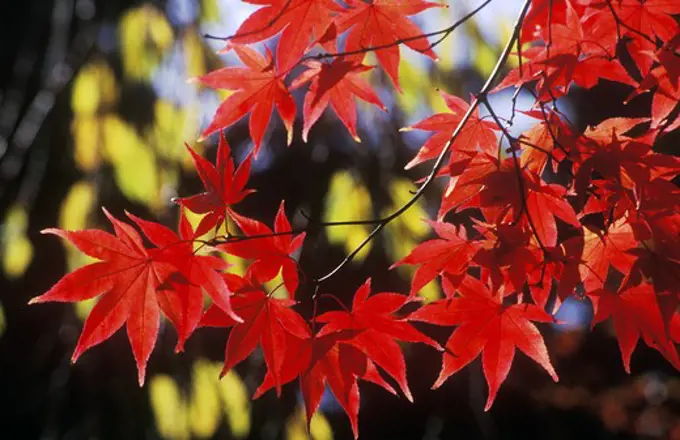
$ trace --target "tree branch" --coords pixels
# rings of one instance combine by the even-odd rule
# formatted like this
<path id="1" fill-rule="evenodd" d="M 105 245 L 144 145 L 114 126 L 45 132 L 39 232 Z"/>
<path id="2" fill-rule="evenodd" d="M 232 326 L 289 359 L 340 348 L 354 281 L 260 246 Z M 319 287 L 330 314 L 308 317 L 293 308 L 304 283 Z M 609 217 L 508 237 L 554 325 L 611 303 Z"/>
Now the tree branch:
<path id="1" fill-rule="evenodd" d="M 377 224 L 368 236 L 331 271 L 315 280 L 316 284 L 322 283 L 336 274 L 352 261 L 355 256 L 389 223 L 400 216 L 415 204 L 434 180 L 453 144 L 474 112 L 489 92 L 511 52 L 514 45 L 519 36 L 521 27 L 532 0 L 525 1 L 513 27 L 513 32 L 490 75 L 478 94 L 471 104 L 436 160 L 435 164 L 425 180 L 413 196 L 400 208 Z"/>

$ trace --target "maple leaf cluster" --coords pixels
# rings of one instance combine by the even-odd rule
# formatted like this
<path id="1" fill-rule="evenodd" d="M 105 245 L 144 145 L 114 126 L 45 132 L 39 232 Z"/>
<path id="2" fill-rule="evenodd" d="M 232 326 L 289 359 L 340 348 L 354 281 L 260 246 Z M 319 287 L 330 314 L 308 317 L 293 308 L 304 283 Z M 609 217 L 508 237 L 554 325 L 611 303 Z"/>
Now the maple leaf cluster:
<path id="1" fill-rule="evenodd" d="M 399 92 L 399 51 L 402 44 L 434 59 L 433 46 L 410 17 L 441 4 L 406 0 L 258 0 L 259 9 L 246 19 L 224 49 L 234 51 L 244 66 L 218 69 L 196 79 L 208 87 L 235 91 L 224 100 L 202 136 L 225 129 L 248 114 L 254 149 L 237 168 L 222 132 L 214 165 L 187 146 L 204 187 L 203 193 L 175 199 L 180 208 L 178 232 L 127 213 L 130 224 L 105 212 L 115 231 L 48 229 L 98 261 L 68 274 L 33 302 L 71 302 L 100 297 L 85 323 L 72 360 L 125 325 L 142 384 L 163 314 L 178 331 L 177 352 L 199 326 L 229 328 L 223 375 L 260 347 L 267 371 L 255 397 L 297 379 L 310 420 L 327 386 L 348 415 L 354 434 L 358 436 L 359 380 L 371 382 L 396 395 L 395 383 L 406 398 L 412 401 L 400 342 L 425 343 L 442 352 L 442 366 L 435 388 L 480 355 L 489 391 L 486 409 L 490 408 L 510 369 L 517 348 L 558 381 L 537 323 L 555 323 L 554 313 L 569 296 L 593 303 L 593 325 L 612 321 L 626 372 L 640 338 L 680 369 L 677 345 L 680 340 L 680 217 L 679 158 L 654 151 L 655 142 L 680 126 L 680 37 L 676 3 L 665 0 L 536 0 L 526 3 L 508 47 L 518 42 L 520 64 L 506 75 L 494 91 L 484 88 L 472 102 L 441 92 L 450 112 L 435 114 L 405 129 L 434 132 L 406 166 L 407 170 L 433 162 L 431 176 L 447 179 L 436 221 L 429 221 L 438 237 L 421 243 L 393 266 L 416 265 L 409 293 L 371 293 L 370 279 L 354 293 L 351 309 L 317 310 L 318 295 L 299 297 L 300 284 L 310 283 L 319 291 L 322 279 L 302 279 L 297 257 L 304 247 L 305 231 L 292 229 L 282 201 L 272 227 L 238 213 L 235 207 L 254 190 L 245 187 L 275 105 L 291 140 L 297 111 L 291 91 L 310 83 L 304 94 L 302 138 L 306 141 L 312 127 L 329 105 L 353 137 L 358 141 L 355 97 L 386 109 L 363 75 L 373 68 L 362 64 L 367 53 L 374 52 L 385 74 Z M 554 103 L 575 84 L 589 89 L 602 79 L 629 85 L 629 101 L 646 92 L 655 95 L 648 118 L 610 118 L 580 133 Z M 536 103 L 526 114 L 536 122 L 516 138 L 490 105 L 486 95 L 510 86 L 531 91 Z M 454 328 L 444 347 L 415 327 L 414 322 Z M 422 305 L 417 293 L 435 278 L 441 281 L 446 298 Z M 234 255 L 250 261 L 244 275 L 231 273 L 224 255 Z M 280 35 L 274 52 L 261 53 L 249 45 Z M 279 275 L 288 294 L 285 298 L 264 286 Z M 313 316 L 303 316 L 296 308 L 300 301 L 314 302 Z M 468 213 L 466 225 L 447 222 L 450 213 Z M 187 210 L 203 216 L 194 229 L 187 218 Z M 239 229 L 217 236 L 217 231 L 230 222 Z M 374 220 L 378 231 L 395 217 Z M 499 78 L 496 68 L 487 84 Z M 419 190 L 403 211 L 423 193 Z M 212 304 L 204 311 L 204 295 Z"/>

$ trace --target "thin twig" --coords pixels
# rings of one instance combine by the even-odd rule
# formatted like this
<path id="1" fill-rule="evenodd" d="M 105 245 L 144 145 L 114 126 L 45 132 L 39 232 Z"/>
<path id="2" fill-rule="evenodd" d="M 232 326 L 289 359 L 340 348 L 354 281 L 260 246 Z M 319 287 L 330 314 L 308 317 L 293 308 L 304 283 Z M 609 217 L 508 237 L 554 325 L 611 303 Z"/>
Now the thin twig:
<path id="1" fill-rule="evenodd" d="M 518 39 L 522 23 L 532 0 L 525 0 L 523 6 L 513 27 L 513 32 L 490 75 L 477 96 L 472 102 L 448 141 L 437 158 L 434 166 L 425 180 L 413 196 L 400 208 L 376 225 L 369 235 L 331 271 L 315 280 L 316 285 L 326 281 L 341 270 L 389 223 L 400 216 L 416 203 L 436 177 L 443 164 L 446 157 L 455 141 L 474 112 L 480 104 L 480 99 L 485 99 L 510 54 L 516 40 Z"/>
<path id="2" fill-rule="evenodd" d="M 656 48 L 657 42 L 653 39 L 639 30 L 634 28 L 621 20 L 621 19 L 616 12 L 610 0 L 607 0 L 606 3 L 617 25 L 617 39 L 620 41 L 622 38 L 620 27 L 623 27 L 635 34 L 643 38 L 654 45 Z"/>
<path id="3" fill-rule="evenodd" d="M 225 37 L 221 37 L 209 34 L 203 34 L 203 38 L 209 39 L 225 41 L 229 41 L 236 38 L 241 38 L 250 36 L 264 31 L 275 24 L 284 14 L 292 2 L 292 0 L 287 0 L 279 12 L 262 27 L 249 32 L 239 33 L 229 36 Z"/>
<path id="4" fill-rule="evenodd" d="M 424 51 L 431 50 L 442 42 L 457 28 L 462 25 L 491 3 L 492 0 L 486 0 L 476 8 L 451 25 L 445 28 L 440 30 L 409 37 L 398 39 L 392 42 L 360 49 L 349 51 L 329 53 L 322 53 L 314 55 L 310 55 L 302 58 L 300 62 L 308 60 L 319 60 L 354 55 L 381 50 L 422 39 L 442 35 L 439 39 L 429 45 Z"/>
<path id="5" fill-rule="evenodd" d="M 545 255 L 548 255 L 548 251 L 537 232 L 537 229 L 529 212 L 527 206 L 527 192 L 523 177 L 522 176 L 522 169 L 516 151 L 516 147 L 518 140 L 513 136 L 509 132 L 505 126 L 500 120 L 485 96 L 481 97 L 482 103 L 501 129 L 503 135 L 507 138 L 510 143 L 511 149 L 511 155 L 515 166 L 521 205 L 518 217 L 520 219 L 523 212 L 526 216 L 527 220 L 531 230 L 536 239 L 539 246 Z"/>

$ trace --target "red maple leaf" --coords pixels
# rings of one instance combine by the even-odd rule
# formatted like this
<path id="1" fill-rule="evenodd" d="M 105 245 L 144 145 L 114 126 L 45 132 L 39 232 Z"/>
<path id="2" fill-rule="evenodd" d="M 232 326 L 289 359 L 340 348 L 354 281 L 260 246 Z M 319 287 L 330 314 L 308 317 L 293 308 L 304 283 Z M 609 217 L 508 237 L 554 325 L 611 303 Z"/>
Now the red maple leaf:
<path id="1" fill-rule="evenodd" d="M 195 236 L 202 236 L 213 228 L 219 228 L 231 211 L 231 206 L 241 201 L 246 196 L 256 190 L 244 189 L 251 170 L 252 155 L 248 155 L 234 172 L 234 163 L 231 157 L 231 151 L 223 132 L 220 136 L 217 154 L 216 167 L 194 151 L 190 146 L 186 146 L 192 156 L 197 172 L 203 184 L 205 192 L 193 196 L 173 199 L 175 202 L 198 214 L 206 214 L 202 219 L 195 232 Z"/>
<path id="2" fill-rule="evenodd" d="M 656 49 L 655 43 L 657 36 L 662 42 L 667 42 L 677 36 L 680 28 L 673 15 L 680 14 L 680 6 L 676 2 L 665 0 L 620 0 L 614 1 L 607 0 L 589 2 L 587 9 L 583 17 L 583 25 L 587 38 L 597 42 L 613 51 L 620 38 L 627 43 L 627 49 L 643 76 L 649 72 L 654 60 L 649 54 Z"/>
<path id="3" fill-rule="evenodd" d="M 155 252 L 144 247 L 141 237 L 133 227 L 118 220 L 104 210 L 113 225 L 116 235 L 97 230 L 66 231 L 58 229 L 44 229 L 42 233 L 54 234 L 69 241 L 85 254 L 101 261 L 87 265 L 65 276 L 47 292 L 31 300 L 31 304 L 51 301 L 76 302 L 101 296 L 87 318 L 72 357 L 73 363 L 89 348 L 106 340 L 125 324 L 135 360 L 137 364 L 139 385 L 143 386 L 147 363 L 157 338 L 160 320 L 160 313 L 157 296 L 157 287 L 176 269 L 171 265 L 157 261 Z"/>
<path id="4" fill-rule="evenodd" d="M 564 197 L 567 191 L 564 187 L 556 184 L 546 184 L 532 171 L 518 169 L 513 159 L 508 158 L 500 162 L 486 154 L 480 154 L 475 157 L 464 170 L 460 170 L 460 176 L 452 176 L 448 187 L 443 196 L 439 217 L 441 218 L 452 208 L 457 212 L 470 208 L 480 208 L 487 222 L 493 223 L 514 222 L 520 219 L 528 224 L 542 245 L 551 247 L 556 245 L 558 237 L 555 216 L 576 227 L 581 226 L 572 207 Z"/>
<path id="5" fill-rule="evenodd" d="M 533 179 L 526 179 L 527 193 L 525 203 L 527 222 L 531 220 L 531 227 L 535 229 L 533 231 L 544 246 L 552 247 L 557 245 L 558 237 L 556 217 L 576 228 L 580 228 L 581 224 L 579 221 L 573 208 L 565 198 L 567 191 L 564 187 L 556 184 L 545 184 L 540 178 Z M 538 177 L 528 171 L 525 175 Z"/>
<path id="6" fill-rule="evenodd" d="M 241 319 L 233 310 L 230 301 L 231 294 L 221 272 L 229 266 L 223 259 L 215 256 L 198 254 L 194 249 L 194 240 L 198 235 L 193 229 L 182 211 L 179 224 L 179 236 L 173 231 L 162 225 L 144 220 L 133 215 L 127 214 L 139 227 L 152 243 L 160 249 L 156 259 L 173 265 L 177 271 L 177 276 L 171 276 L 158 288 L 157 297 L 161 309 L 178 331 L 178 340 L 175 350 L 182 352 L 186 341 L 196 328 L 203 314 L 203 289 L 208 295 L 214 304 L 235 321 L 240 323 Z"/>
<path id="7" fill-rule="evenodd" d="M 592 326 L 602 322 L 611 317 L 613 322 L 615 333 L 618 341 L 625 370 L 630 374 L 630 362 L 632 354 L 641 335 L 647 345 L 660 351 L 676 368 L 680 369 L 680 363 L 677 352 L 668 332 L 653 286 L 649 284 L 643 284 L 618 293 L 613 293 L 605 289 L 601 289 L 588 293 L 595 310 Z"/>
<path id="8" fill-rule="evenodd" d="M 634 82 L 617 59 L 601 43 L 597 38 L 588 38 L 584 32 L 579 15 L 569 1 L 565 1 L 564 23 L 553 23 L 545 38 L 542 44 L 522 51 L 522 56 L 528 60 L 514 69 L 501 81 L 496 90 L 511 86 L 517 87 L 532 81 L 537 81 L 536 88 L 540 101 L 550 101 L 566 94 L 572 82 L 585 88 L 593 88 L 601 78 L 632 85 Z"/>
<path id="9" fill-rule="evenodd" d="M 483 154 L 469 153 L 475 157 L 462 157 L 454 161 L 452 154 L 452 162 L 442 170 L 442 174 L 448 174 L 450 178 L 447 187 L 443 193 L 442 198 L 442 202 L 437 217 L 438 220 L 442 220 L 447 213 L 452 210 L 462 210 L 484 187 L 484 180 L 490 175 L 499 172 L 500 168 L 507 169 L 509 164 L 504 165 L 493 156 L 488 154 Z"/>
<path id="10" fill-rule="evenodd" d="M 217 248 L 227 253 L 246 259 L 254 260 L 249 269 L 257 280 L 264 282 L 271 280 L 281 271 L 284 284 L 290 295 L 294 297 L 297 289 L 299 280 L 298 269 L 298 263 L 290 256 L 302 246 L 305 237 L 305 233 L 294 235 L 284 209 L 284 204 L 282 200 L 275 219 L 274 231 L 259 221 L 242 216 L 234 212 L 232 216 L 235 222 L 245 235 L 241 237 L 234 238 L 227 243 L 218 245 Z"/>
<path id="11" fill-rule="evenodd" d="M 416 129 L 436 132 L 422 146 L 415 157 L 404 168 L 409 169 L 425 161 L 435 159 L 451 139 L 455 131 L 469 107 L 469 103 L 458 97 L 439 91 L 451 113 L 440 113 L 429 117 L 411 126 L 403 128 L 400 131 L 408 131 Z M 494 122 L 480 119 L 478 109 L 476 109 L 458 135 L 453 144 L 451 162 L 462 156 L 456 153 L 463 152 L 473 155 L 479 152 L 484 152 L 495 156 L 498 148 L 495 131 L 500 130 Z"/>
<path id="12" fill-rule="evenodd" d="M 410 315 L 409 319 L 443 326 L 458 325 L 447 342 L 441 373 L 432 388 L 440 387 L 445 380 L 471 362 L 481 353 L 484 374 L 490 390 L 485 409 L 490 409 L 500 387 L 505 380 L 510 369 L 517 347 L 545 369 L 557 383 L 558 378 L 551 364 L 543 338 L 533 322 L 553 322 L 554 318 L 535 305 L 529 304 L 504 305 L 499 297 L 492 294 L 483 282 L 468 276 L 459 288 L 461 297 L 442 300 L 429 304 Z"/>
<path id="13" fill-rule="evenodd" d="M 548 39 L 550 33 L 548 30 L 552 24 L 565 23 L 567 17 L 567 13 L 569 0 L 535 0 L 531 2 L 531 6 L 522 24 L 521 43 L 526 43 L 542 39 L 544 41 Z M 583 6 L 576 4 L 570 4 L 578 13 L 579 16 L 582 16 Z"/>
<path id="14" fill-rule="evenodd" d="M 373 362 L 361 351 L 352 345 L 339 343 L 351 337 L 351 332 L 338 332 L 323 336 L 314 335 L 310 332 L 305 338 L 300 339 L 286 333 L 286 355 L 281 371 L 281 382 L 286 383 L 299 377 L 300 387 L 304 402 L 308 425 L 320 404 L 327 385 L 349 418 L 355 439 L 358 437 L 358 416 L 360 399 L 357 379 L 362 379 L 373 383 L 382 387 L 392 394 L 396 394 L 395 390 L 382 378 Z M 262 383 L 255 393 L 254 398 L 257 398 L 276 385 L 273 377 L 268 371 Z"/>
<path id="15" fill-rule="evenodd" d="M 521 145 L 526 146 L 522 151 L 520 165 L 540 176 L 549 160 L 552 159 L 552 169 L 554 173 L 558 173 L 558 166 L 568 153 L 575 141 L 576 135 L 571 127 L 555 112 L 544 113 L 540 111 L 523 112 L 529 116 L 542 120 L 520 135 L 519 141 Z"/>
<path id="16" fill-rule="evenodd" d="M 529 266 L 532 270 L 527 274 L 527 282 L 530 294 L 535 304 L 545 309 L 553 299 L 552 310 L 557 311 L 564 300 L 575 292 L 576 287 L 582 282 L 579 270 L 583 248 L 583 237 L 579 235 L 567 239 L 558 246 L 553 248 L 548 248 L 544 260 L 540 264 Z M 553 297 L 553 278 L 557 283 L 557 296 Z"/>
<path id="17" fill-rule="evenodd" d="M 396 88 L 400 91 L 398 76 L 398 72 L 400 56 L 398 42 L 402 41 L 410 48 L 425 54 L 436 60 L 436 56 L 431 49 L 427 38 L 418 38 L 424 32 L 407 17 L 431 8 L 444 6 L 438 3 L 419 0 L 374 0 L 370 2 L 366 2 L 359 0 L 347 0 L 348 9 L 336 19 L 336 25 L 339 33 L 349 30 L 345 46 L 347 52 L 362 51 L 357 55 L 353 55 L 359 62 L 363 59 L 367 49 L 372 47 L 387 46 L 374 51 L 378 60 Z"/>
<path id="18" fill-rule="evenodd" d="M 309 421 L 318 407 L 327 384 L 349 417 L 356 438 L 358 431 L 359 392 L 357 382 L 358 378 L 374 383 L 395 394 L 394 390 L 381 376 L 376 368 L 376 364 L 381 367 L 396 380 L 408 398 L 412 399 L 406 380 L 405 364 L 401 350 L 395 340 L 425 343 L 441 349 L 437 343 L 414 328 L 405 320 L 395 317 L 394 313 L 410 300 L 407 296 L 394 293 L 379 293 L 370 297 L 370 279 L 357 290 L 354 297 L 352 311 L 342 311 L 328 312 L 317 317 L 315 321 L 326 323 L 319 332 L 312 336 L 311 332 L 303 339 L 289 333 L 286 345 L 286 357 L 281 372 L 281 381 L 285 383 L 299 377 L 301 389 Z M 275 385 L 274 378 L 268 371 L 262 384 L 255 393 L 256 398 Z"/>
<path id="19" fill-rule="evenodd" d="M 250 112 L 249 129 L 255 147 L 254 151 L 256 156 L 260 147 L 275 104 L 288 133 L 287 140 L 288 146 L 292 142 L 293 132 L 293 125 L 296 114 L 296 106 L 293 98 L 283 81 L 286 72 L 280 72 L 274 66 L 272 56 L 268 49 L 265 57 L 255 50 L 244 46 L 234 45 L 229 47 L 235 51 L 246 67 L 225 67 L 196 78 L 197 81 L 206 86 L 217 89 L 236 90 L 218 108 L 211 122 L 200 137 L 203 138 L 214 132 L 232 125 Z"/>
<path id="20" fill-rule="evenodd" d="M 303 139 L 306 143 L 309 131 L 320 117 L 325 109 L 330 105 L 355 140 L 360 142 L 357 132 L 357 118 L 355 101 L 354 96 L 377 106 L 385 112 L 386 108 L 367 82 L 358 75 L 373 68 L 341 57 L 328 64 L 312 60 L 304 63 L 309 69 L 296 78 L 291 87 L 291 91 L 307 82 L 312 81 L 310 88 L 305 97 L 303 112 L 304 116 Z"/>
<path id="21" fill-rule="evenodd" d="M 316 318 L 316 322 L 325 323 L 324 327 L 319 331 L 318 336 L 323 336 L 347 330 L 354 332 L 351 338 L 343 342 L 354 346 L 363 352 L 373 361 L 387 372 L 398 384 L 409 401 L 414 401 L 408 386 L 406 375 L 406 364 L 400 348 L 395 339 L 410 342 L 426 343 L 436 348 L 441 349 L 438 343 L 418 331 L 405 321 L 397 318 L 393 314 L 411 299 L 407 296 L 394 293 L 378 293 L 370 297 L 371 283 L 369 279 L 354 293 L 352 311 L 333 311 L 324 313 Z"/>
<path id="22" fill-rule="evenodd" d="M 680 118 L 670 119 L 680 100 L 680 34 L 679 34 L 655 52 L 651 50 L 645 52 L 649 57 L 650 61 L 655 61 L 659 64 L 653 67 L 642 80 L 636 90 L 629 96 L 628 101 L 639 94 L 654 90 L 651 113 L 652 121 L 652 129 L 660 128 L 664 131 L 672 131 L 680 126 Z"/>
<path id="23" fill-rule="evenodd" d="M 505 293 L 522 292 L 529 275 L 540 266 L 540 250 L 532 241 L 532 232 L 525 222 L 511 224 L 505 223 L 494 225 L 477 222 L 476 229 L 486 238 L 482 243 L 481 248 L 474 257 L 473 261 L 482 268 L 482 279 L 491 281 L 492 288 L 495 293 L 506 285 Z"/>
<path id="24" fill-rule="evenodd" d="M 428 222 L 440 238 L 424 242 L 411 251 L 406 257 L 393 264 L 392 268 L 404 264 L 419 265 L 414 274 L 411 285 L 410 295 L 416 295 L 421 289 L 438 275 L 444 274 L 461 279 L 465 275 L 473 256 L 477 253 L 481 243 L 467 239 L 464 228 L 457 228 L 452 224 L 441 222 Z"/>
<path id="25" fill-rule="evenodd" d="M 335 16 L 345 10 L 333 0 L 251 0 L 247 2 L 264 6 L 247 18 L 238 29 L 231 41 L 237 44 L 249 44 L 267 39 L 284 30 L 278 42 L 276 56 L 277 69 L 281 72 L 287 72 L 295 65 L 313 42 L 318 40 L 325 34 L 332 23 Z"/>
<path id="26" fill-rule="evenodd" d="M 630 251 L 638 247 L 638 242 L 635 238 L 631 226 L 623 218 L 609 226 L 608 230 L 601 234 L 594 233 L 587 229 L 585 231 L 585 240 L 580 271 L 584 286 L 587 292 L 603 287 L 606 280 L 610 265 L 626 276 L 629 274 L 636 259 L 635 255 Z"/>
<path id="27" fill-rule="evenodd" d="M 286 334 L 290 334 L 301 340 L 310 334 L 306 323 L 299 314 L 291 308 L 296 302 L 292 300 L 274 298 L 261 287 L 257 278 L 250 270 L 245 279 L 229 273 L 226 279 L 234 293 L 231 299 L 234 311 L 244 319 L 242 323 L 237 322 L 218 307 L 212 306 L 207 310 L 201 322 L 201 326 L 222 327 L 232 327 L 227 341 L 224 365 L 221 373 L 222 377 L 231 369 L 250 355 L 258 345 L 262 348 L 266 365 L 279 394 L 282 386 L 281 372 L 288 349 L 286 345 Z"/>

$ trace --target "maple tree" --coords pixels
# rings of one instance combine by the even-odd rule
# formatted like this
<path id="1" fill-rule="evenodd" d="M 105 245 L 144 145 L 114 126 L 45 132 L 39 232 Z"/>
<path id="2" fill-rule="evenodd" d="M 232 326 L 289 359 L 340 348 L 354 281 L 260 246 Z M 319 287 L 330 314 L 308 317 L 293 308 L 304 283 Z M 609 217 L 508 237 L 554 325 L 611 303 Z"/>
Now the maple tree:
<path id="1" fill-rule="evenodd" d="M 458 26 L 425 34 L 411 17 L 441 4 L 421 1 L 252 0 L 259 7 L 226 42 L 225 51 L 234 51 L 244 66 L 228 66 L 196 78 L 203 86 L 233 91 L 220 106 L 202 136 L 221 132 L 215 166 L 187 146 L 205 192 L 175 199 L 180 208 L 178 230 L 127 214 L 151 245 L 146 244 L 136 228 L 106 212 L 116 235 L 97 230 L 44 230 L 70 242 L 96 261 L 67 275 L 31 303 L 80 301 L 100 297 L 86 321 L 73 355 L 73 361 L 125 325 L 141 383 L 157 337 L 162 313 L 178 331 L 177 351 L 200 326 L 229 328 L 223 375 L 261 347 L 267 371 L 255 398 L 274 386 L 279 394 L 283 385 L 298 379 L 309 420 L 318 407 L 326 384 L 349 417 L 354 435 L 358 437 L 359 379 L 372 382 L 396 395 L 392 380 L 410 401 L 405 359 L 398 341 L 425 344 L 442 351 L 442 368 L 435 388 L 480 355 L 489 391 L 485 410 L 490 409 L 519 349 L 558 381 L 538 323 L 554 323 L 559 305 L 569 297 L 590 302 L 595 310 L 592 325 L 612 321 L 625 369 L 629 372 L 632 353 L 640 339 L 680 369 L 677 349 L 680 295 L 680 159 L 654 150 L 657 141 L 680 127 L 680 5 L 663 0 L 526 0 L 511 35 L 487 81 L 469 101 L 441 91 L 449 112 L 436 114 L 406 128 L 433 132 L 405 168 L 429 166 L 429 172 L 406 203 L 384 218 L 316 225 L 326 227 L 360 224 L 374 227 L 365 239 L 328 273 L 310 278 L 298 264 L 307 230 L 292 228 L 282 200 L 272 227 L 239 213 L 237 206 L 254 189 L 246 189 L 253 157 L 258 153 L 275 106 L 287 132 L 287 145 L 293 140 L 297 108 L 291 90 L 304 92 L 302 140 L 307 141 L 310 130 L 329 106 L 358 142 L 356 97 L 385 112 L 386 108 L 364 74 L 381 70 L 399 92 L 399 58 L 402 44 L 435 60 L 435 46 Z M 350 308 L 321 309 L 324 282 L 341 271 L 381 230 L 408 210 L 439 177 L 447 179 L 436 220 L 429 222 L 439 238 L 424 241 L 392 266 L 416 266 L 409 293 L 371 293 L 370 280 L 357 289 Z M 603 79 L 629 87 L 629 101 L 644 93 L 653 93 L 650 114 L 640 118 L 611 118 L 580 133 L 556 104 L 574 85 L 590 89 Z M 512 121 L 499 117 L 488 96 L 509 86 L 533 94 L 532 126 L 517 137 L 509 132 Z M 236 169 L 224 130 L 247 115 L 254 149 Z M 441 281 L 446 298 L 424 305 L 417 293 L 435 278 Z M 414 321 L 454 329 L 444 346 L 413 325 Z M 242 276 L 231 272 L 225 254 L 250 261 Z M 264 55 L 251 45 L 279 35 L 274 52 L 267 48 Z M 300 302 L 312 303 L 313 314 L 305 317 L 297 307 Z M 185 210 L 204 216 L 194 230 Z M 516 56 L 516 66 L 501 76 L 509 57 Z M 371 51 L 380 67 L 362 64 Z M 466 212 L 467 223 L 446 221 Z M 266 285 L 280 274 L 283 282 L 275 288 Z M 230 222 L 239 230 L 219 232 Z M 204 292 L 212 304 L 204 311 Z M 559 170 L 567 179 L 554 179 Z"/>

